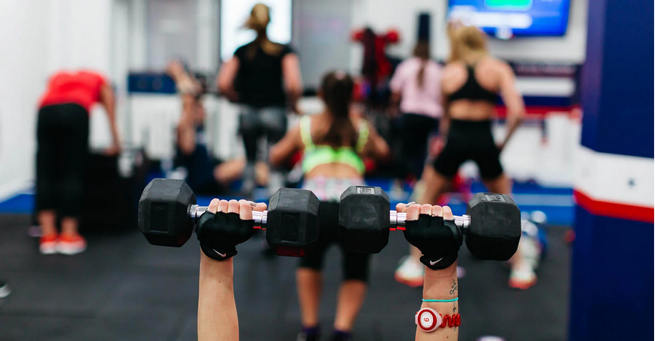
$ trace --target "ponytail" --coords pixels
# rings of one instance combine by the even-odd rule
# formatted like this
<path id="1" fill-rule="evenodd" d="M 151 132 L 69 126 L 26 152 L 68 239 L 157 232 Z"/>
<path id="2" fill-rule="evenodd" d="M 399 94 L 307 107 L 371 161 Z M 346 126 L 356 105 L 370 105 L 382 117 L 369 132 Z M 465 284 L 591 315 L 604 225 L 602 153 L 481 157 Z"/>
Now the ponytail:
<path id="1" fill-rule="evenodd" d="M 417 75 L 417 84 L 419 89 L 423 88 L 425 75 L 425 69 L 428 61 L 430 57 L 430 51 L 429 42 L 425 40 L 420 40 L 416 45 L 414 49 L 413 55 L 421 59 L 421 65 Z"/>
<path id="2" fill-rule="evenodd" d="M 417 84 L 419 89 L 422 89 L 424 84 L 425 73 L 425 69 L 427 62 L 426 60 L 422 60 L 421 63 L 421 65 L 417 75 Z"/>
<path id="3" fill-rule="evenodd" d="M 322 85 L 323 99 L 330 115 L 332 116 L 333 120 L 327 132 L 320 141 L 335 148 L 347 145 L 355 148 L 357 141 L 357 132 L 349 116 L 353 90 L 353 81 L 349 75 L 343 72 L 338 71 L 329 73 L 323 78 Z"/>
<path id="4" fill-rule="evenodd" d="M 248 58 L 252 59 L 254 58 L 258 48 L 261 47 L 266 54 L 275 56 L 282 51 L 282 46 L 272 42 L 268 39 L 266 30 L 270 20 L 270 10 L 268 6 L 258 3 L 252 7 L 250 16 L 244 25 L 244 27 L 254 30 L 257 34 L 255 42 L 248 52 Z"/>

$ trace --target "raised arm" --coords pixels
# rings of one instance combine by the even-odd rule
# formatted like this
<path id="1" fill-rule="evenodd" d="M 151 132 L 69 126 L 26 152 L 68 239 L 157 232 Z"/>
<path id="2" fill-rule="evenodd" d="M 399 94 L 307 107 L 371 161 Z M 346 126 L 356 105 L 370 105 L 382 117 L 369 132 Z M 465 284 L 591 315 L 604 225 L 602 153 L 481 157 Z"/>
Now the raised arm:
<path id="1" fill-rule="evenodd" d="M 190 101 L 196 101 L 189 95 L 182 95 L 183 109 L 177 128 L 177 144 L 181 152 L 186 155 L 189 155 L 193 153 L 196 147 L 196 128 L 194 122 L 192 110 L 194 110 L 195 103 Z"/>
<path id="2" fill-rule="evenodd" d="M 505 63 L 506 62 L 499 62 L 503 66 L 500 68 L 499 79 L 499 87 L 501 96 L 507 109 L 507 122 L 506 120 L 507 130 L 506 135 L 502 143 L 499 147 L 502 150 L 515 131 L 520 125 L 525 115 L 525 107 L 522 95 L 518 91 L 516 87 L 516 78 L 510 66 Z"/>
<path id="3" fill-rule="evenodd" d="M 176 141 L 179 148 L 183 154 L 188 155 L 194 152 L 196 145 L 196 129 L 194 121 L 194 111 L 197 110 L 198 100 L 196 96 L 201 90 L 200 84 L 190 75 L 186 71 L 181 63 L 176 60 L 169 62 L 166 68 L 166 73 L 174 80 L 182 102 L 182 112 L 177 127 L 177 137 Z"/>
<path id="4" fill-rule="evenodd" d="M 243 223 L 252 222 L 252 209 L 262 211 L 266 209 L 266 204 L 254 205 L 250 202 L 243 200 L 239 201 L 233 200 L 229 201 L 214 199 L 210 204 L 208 210 L 209 214 L 203 215 L 196 229 L 201 245 L 206 245 L 203 250 L 208 249 L 227 258 L 223 259 L 213 254 L 211 258 L 202 250 L 200 264 L 198 313 L 198 341 L 239 341 L 238 318 L 234 296 L 233 277 L 233 257 L 236 253 L 235 245 L 247 240 L 253 235 L 252 223 L 248 226 Z M 235 226 L 235 221 L 230 221 L 225 213 L 239 213 L 239 226 Z"/>
<path id="5" fill-rule="evenodd" d="M 423 294 L 423 302 L 417 316 L 418 327 L 417 325 L 415 340 L 420 341 L 457 341 L 459 332 L 458 283 L 456 273 L 457 253 L 462 242 L 452 238 L 451 228 L 455 225 L 445 224 L 444 221 L 452 221 L 454 217 L 451 210 L 448 206 L 414 205 L 409 206 L 402 204 L 397 204 L 396 211 L 407 212 L 405 236 L 410 243 L 420 249 L 423 255 L 420 260 L 426 265 Z M 437 323 L 436 319 L 441 319 L 443 324 Z M 437 328 L 430 331 L 430 327 Z M 441 315 L 438 318 L 434 314 Z"/>
<path id="6" fill-rule="evenodd" d="M 222 95 L 226 97 L 229 100 L 234 102 L 238 100 L 238 94 L 234 88 L 234 81 L 236 77 L 237 73 L 239 69 L 239 60 L 237 57 L 233 57 L 221 66 L 216 82 L 217 82 L 217 87 Z"/>
<path id="7" fill-rule="evenodd" d="M 270 149 L 269 154 L 269 161 L 272 166 L 279 166 L 283 163 L 297 151 L 303 148 L 303 144 L 299 124 L 286 133 L 284 137 Z"/>
<path id="8" fill-rule="evenodd" d="M 202 252 L 201 253 L 199 280 L 198 325 L 198 341 L 220 341 L 224 340 L 229 341 L 235 341 L 239 340 L 238 318 L 234 296 L 233 279 L 233 260 L 229 259 L 221 262 L 211 259 Z"/>

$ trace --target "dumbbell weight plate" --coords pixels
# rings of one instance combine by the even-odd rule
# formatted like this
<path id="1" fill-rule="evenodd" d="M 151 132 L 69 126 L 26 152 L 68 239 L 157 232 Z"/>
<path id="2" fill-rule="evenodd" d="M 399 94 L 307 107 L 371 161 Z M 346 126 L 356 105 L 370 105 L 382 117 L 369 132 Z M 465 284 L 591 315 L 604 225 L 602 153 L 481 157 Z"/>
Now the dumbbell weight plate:
<path id="1" fill-rule="evenodd" d="M 339 209 L 339 239 L 342 246 L 347 252 L 364 253 L 378 253 L 387 245 L 389 237 L 390 217 L 390 203 L 387 195 L 380 187 L 352 186 L 341 194 Z"/>
<path id="2" fill-rule="evenodd" d="M 159 179 L 154 179 L 145 188 L 139 201 L 138 214 L 138 227 L 150 243 L 154 245 L 181 247 L 190 237 L 193 231 L 193 221 L 189 215 L 189 207 L 196 203 L 196 198 L 190 187 L 183 180 Z"/>
<path id="3" fill-rule="evenodd" d="M 465 238 L 467 247 L 477 259 L 505 261 L 510 259 L 517 250 L 521 234 L 521 227 L 520 210 L 509 195 L 486 193 L 476 193 L 467 206 L 467 215 L 472 218 Z"/>
<path id="4" fill-rule="evenodd" d="M 276 254 L 286 256 L 302 256 L 313 250 L 318 243 L 319 233 L 318 214 L 319 216 L 319 201 L 312 191 L 306 190 L 280 188 L 269 200 L 269 208 L 266 215 L 267 221 L 266 240 Z"/>

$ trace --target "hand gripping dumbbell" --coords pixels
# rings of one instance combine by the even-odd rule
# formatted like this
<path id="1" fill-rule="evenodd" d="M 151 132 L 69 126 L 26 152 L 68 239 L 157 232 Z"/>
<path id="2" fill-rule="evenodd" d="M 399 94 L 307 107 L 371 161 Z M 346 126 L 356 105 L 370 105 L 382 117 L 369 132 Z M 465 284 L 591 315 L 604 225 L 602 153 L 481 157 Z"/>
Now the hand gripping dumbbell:
<path id="1" fill-rule="evenodd" d="M 517 249 L 521 233 L 520 211 L 510 196 L 490 193 L 477 193 L 468 204 L 466 215 L 460 217 L 455 216 L 454 222 L 466 240 L 467 247 L 476 258 L 486 260 L 507 260 L 513 256 Z M 339 218 L 339 240 L 348 252 L 367 253 L 378 253 L 387 245 L 389 236 L 389 231 L 396 228 L 405 226 L 406 214 L 390 210 L 390 201 L 385 192 L 379 187 L 351 186 L 342 195 L 340 199 Z"/>
<path id="2" fill-rule="evenodd" d="M 195 224 L 202 214 L 207 211 L 207 207 L 196 205 L 196 198 L 190 187 L 183 180 L 154 179 L 145 188 L 139 201 L 138 214 L 138 226 L 150 244 L 165 246 L 181 247 L 190 238 Z M 315 247 L 318 241 L 319 231 L 318 219 L 319 201 L 311 191 L 306 190 L 281 188 L 270 198 L 268 210 L 261 212 L 253 211 L 253 218 L 255 225 L 266 230 L 266 240 L 277 255 L 301 256 Z"/>

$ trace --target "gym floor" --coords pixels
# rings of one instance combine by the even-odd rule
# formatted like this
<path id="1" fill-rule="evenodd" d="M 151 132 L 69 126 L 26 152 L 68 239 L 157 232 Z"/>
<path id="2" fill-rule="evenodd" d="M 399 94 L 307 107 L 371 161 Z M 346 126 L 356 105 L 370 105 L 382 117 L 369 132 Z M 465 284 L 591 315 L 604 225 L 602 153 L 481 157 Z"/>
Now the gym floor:
<path id="1" fill-rule="evenodd" d="M 28 236 L 27 231 L 31 221 L 29 214 L 0 214 L 0 278 L 8 280 L 13 290 L 12 295 L 0 301 L 0 340 L 166 340 L 196 340 L 196 322 L 199 252 L 196 241 L 192 239 L 181 249 L 150 246 L 138 231 L 87 232 L 88 251 L 76 256 L 42 256 L 37 251 L 37 239 Z M 460 252 L 460 264 L 467 272 L 460 282 L 462 325 L 459 340 L 474 340 L 483 335 L 501 336 L 508 340 L 564 340 L 566 336 L 568 303 L 570 251 L 562 236 L 568 228 L 555 226 L 548 229 L 550 243 L 547 257 L 538 272 L 539 278 L 537 285 L 524 292 L 511 290 L 507 287 L 508 269 L 499 263 L 477 261 L 466 251 Z M 294 340 L 299 328 L 299 310 L 295 290 L 294 272 L 297 260 L 285 257 L 267 257 L 262 254 L 262 239 L 258 238 L 239 246 L 235 262 L 235 288 L 242 340 Z M 370 290 L 354 331 L 355 340 L 413 340 L 415 328 L 413 317 L 419 306 L 422 292 L 420 288 L 412 289 L 396 282 L 392 276 L 398 260 L 407 250 L 407 244 L 401 233 L 393 233 L 389 245 L 373 259 Z M 340 277 L 338 248 L 332 248 L 326 260 L 326 274 L 321 322 L 325 334 L 329 333 L 335 309 L 334 304 Z"/>

